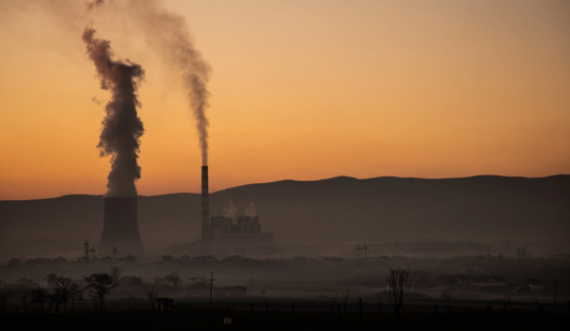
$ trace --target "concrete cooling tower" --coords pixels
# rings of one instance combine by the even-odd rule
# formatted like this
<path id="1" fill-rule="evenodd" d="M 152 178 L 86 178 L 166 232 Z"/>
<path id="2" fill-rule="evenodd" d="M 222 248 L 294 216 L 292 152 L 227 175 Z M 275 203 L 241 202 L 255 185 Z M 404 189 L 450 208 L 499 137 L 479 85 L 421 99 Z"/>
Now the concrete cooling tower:
<path id="1" fill-rule="evenodd" d="M 113 246 L 117 247 L 118 255 L 123 256 L 132 255 L 139 259 L 145 258 L 138 226 L 137 211 L 138 201 L 138 197 L 106 197 L 103 199 L 104 207 L 104 224 L 101 242 L 99 249 L 99 256 L 112 255 Z"/>

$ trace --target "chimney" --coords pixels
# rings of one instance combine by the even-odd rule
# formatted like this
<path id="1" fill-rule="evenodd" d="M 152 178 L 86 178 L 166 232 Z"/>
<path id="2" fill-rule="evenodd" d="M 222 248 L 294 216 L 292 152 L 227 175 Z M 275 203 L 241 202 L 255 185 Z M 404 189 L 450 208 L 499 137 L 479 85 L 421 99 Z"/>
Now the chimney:
<path id="1" fill-rule="evenodd" d="M 209 207 L 209 196 L 208 173 L 208 166 L 202 166 L 202 170 L 201 203 L 201 213 L 202 235 L 203 240 L 210 237 L 210 230 Z"/>
<path id="2" fill-rule="evenodd" d="M 140 259 L 145 258 L 139 231 L 137 215 L 138 201 L 138 197 L 106 197 L 103 199 L 104 207 L 104 224 L 102 237 L 99 251 L 102 256 L 106 255 L 110 255 L 114 247 L 112 246 L 117 246 L 126 255 L 132 255 Z"/>

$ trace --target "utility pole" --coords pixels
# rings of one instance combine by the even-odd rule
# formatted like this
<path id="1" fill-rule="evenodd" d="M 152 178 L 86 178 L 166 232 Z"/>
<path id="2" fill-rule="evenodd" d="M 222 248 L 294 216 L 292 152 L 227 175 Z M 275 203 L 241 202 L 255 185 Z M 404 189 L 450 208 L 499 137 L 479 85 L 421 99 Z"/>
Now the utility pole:
<path id="1" fill-rule="evenodd" d="M 213 283 L 213 281 L 217 280 L 213 278 L 213 272 L 211 272 L 211 276 L 209 280 L 211 284 L 210 289 L 210 306 L 212 302 Z"/>
<path id="2" fill-rule="evenodd" d="M 357 253 L 357 267 L 360 266 L 360 255 L 361 251 L 363 251 L 364 261 L 366 264 L 367 260 L 367 256 L 368 248 L 366 244 L 363 246 L 361 247 L 358 243 L 357 246 L 355 249 Z"/>
<path id="3" fill-rule="evenodd" d="M 113 261 L 115 265 L 117 264 L 117 260 L 118 256 L 117 246 L 113 246 L 113 252 L 112 250 L 113 257 Z"/>
<path id="4" fill-rule="evenodd" d="M 89 261 L 89 245 L 88 240 L 85 240 L 84 249 L 84 254 L 86 265 L 88 265 Z"/>
<path id="5" fill-rule="evenodd" d="M 557 303 L 557 283 L 558 282 L 554 281 L 554 286 L 553 284 L 554 290 L 554 302 L 556 306 Z"/>

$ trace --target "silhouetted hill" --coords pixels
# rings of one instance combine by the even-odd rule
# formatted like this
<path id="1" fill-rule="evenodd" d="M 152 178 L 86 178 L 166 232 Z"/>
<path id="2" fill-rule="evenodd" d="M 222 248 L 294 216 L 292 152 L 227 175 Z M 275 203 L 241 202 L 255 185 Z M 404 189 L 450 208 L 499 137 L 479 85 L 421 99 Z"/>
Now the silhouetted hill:
<path id="1" fill-rule="evenodd" d="M 428 179 L 383 177 L 359 180 L 348 176 L 316 181 L 298 181 L 288 180 L 269 183 L 248 185 L 222 190 L 211 195 L 211 216 L 223 215 L 223 208 L 231 199 L 241 211 L 254 201 L 264 231 L 274 232 L 277 243 L 313 244 L 355 241 L 392 241 L 426 237 L 453 240 L 532 240 L 567 241 L 570 237 L 570 175 L 560 175 L 544 178 L 526 178 L 491 176 L 449 179 Z M 0 259 L 11 252 L 22 254 L 28 249 L 60 250 L 80 246 L 86 238 L 97 245 L 102 231 L 103 215 L 101 196 L 75 195 L 51 199 L 20 201 L 0 201 Z M 139 198 L 139 222 L 143 243 L 148 247 L 166 247 L 173 243 L 189 242 L 199 237 L 199 194 L 180 193 Z"/>

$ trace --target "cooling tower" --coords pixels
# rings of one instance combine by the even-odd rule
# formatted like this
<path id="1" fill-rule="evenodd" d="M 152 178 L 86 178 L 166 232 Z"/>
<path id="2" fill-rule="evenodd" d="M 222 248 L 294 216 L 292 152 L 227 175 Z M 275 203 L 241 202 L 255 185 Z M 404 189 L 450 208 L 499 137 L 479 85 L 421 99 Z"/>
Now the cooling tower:
<path id="1" fill-rule="evenodd" d="M 99 249 L 99 256 L 111 255 L 113 246 L 117 246 L 117 249 L 120 256 L 132 255 L 140 259 L 144 258 L 144 253 L 139 232 L 137 214 L 138 197 L 107 197 L 103 199 L 104 207 L 104 225 L 100 248 Z"/>
<path id="2" fill-rule="evenodd" d="M 211 233 L 210 229 L 209 208 L 209 196 L 208 173 L 208 166 L 202 166 L 201 189 L 201 214 L 202 234 L 202 238 L 205 239 L 209 237 Z"/>

